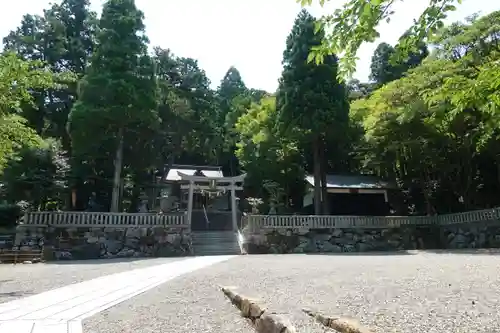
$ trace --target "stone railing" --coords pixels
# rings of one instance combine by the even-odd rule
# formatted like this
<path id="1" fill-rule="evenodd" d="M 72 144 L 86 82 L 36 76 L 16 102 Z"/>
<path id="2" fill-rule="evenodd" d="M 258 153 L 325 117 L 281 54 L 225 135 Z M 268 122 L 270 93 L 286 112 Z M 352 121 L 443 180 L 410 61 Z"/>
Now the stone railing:
<path id="1" fill-rule="evenodd" d="M 457 224 L 469 223 L 489 221 L 500 220 L 500 208 L 492 208 L 494 209 L 489 209 L 472 211 L 460 213 L 448 214 L 439 215 L 437 218 L 437 224 L 443 226 Z"/>
<path id="2" fill-rule="evenodd" d="M 311 229 L 357 228 L 396 228 L 409 225 L 438 225 L 442 226 L 456 224 L 500 220 L 500 208 L 493 209 L 489 209 L 452 214 L 448 214 L 436 216 L 406 216 L 402 217 L 398 216 L 348 216 L 294 215 L 247 215 L 243 217 L 242 228 L 255 231 L 261 229 L 298 229 L 302 228 Z"/>
<path id="3" fill-rule="evenodd" d="M 28 226 L 47 226 L 62 227 L 66 226 L 71 227 L 151 227 L 157 226 L 176 227 L 187 227 L 187 217 L 185 213 L 172 213 L 166 214 L 144 213 L 120 213 L 98 212 L 30 212 L 25 214 L 23 221 L 23 225 Z"/>
<path id="4" fill-rule="evenodd" d="M 418 249 L 459 249 L 500 248 L 500 208 L 495 208 L 462 213 L 433 216 L 384 217 L 352 216 L 315 216 L 293 215 L 246 215 L 242 221 L 242 228 L 243 248 L 248 254 L 261 253 L 297 253 L 391 251 Z"/>

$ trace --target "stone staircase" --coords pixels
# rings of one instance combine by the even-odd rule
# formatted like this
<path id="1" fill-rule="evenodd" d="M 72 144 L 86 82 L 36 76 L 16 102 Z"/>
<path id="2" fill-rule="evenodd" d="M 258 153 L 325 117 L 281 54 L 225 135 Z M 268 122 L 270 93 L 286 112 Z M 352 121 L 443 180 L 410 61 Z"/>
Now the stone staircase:
<path id="1" fill-rule="evenodd" d="M 232 220 L 232 216 L 230 211 L 207 211 L 208 224 L 203 210 L 193 210 L 192 215 L 192 222 L 191 227 L 192 231 L 230 231 L 233 229 Z M 238 213 L 238 218 L 240 218 L 241 213 Z"/>
<path id="2" fill-rule="evenodd" d="M 240 246 L 239 246 L 237 233 L 232 231 L 192 231 L 192 242 L 194 250 L 194 255 L 198 256 L 211 255 L 234 255 L 241 254 Z"/>

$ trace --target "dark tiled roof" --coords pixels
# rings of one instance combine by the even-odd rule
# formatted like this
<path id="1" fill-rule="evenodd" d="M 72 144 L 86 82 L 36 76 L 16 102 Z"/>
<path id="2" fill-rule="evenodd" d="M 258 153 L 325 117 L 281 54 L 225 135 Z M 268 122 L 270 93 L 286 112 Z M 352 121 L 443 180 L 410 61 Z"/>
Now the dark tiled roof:
<path id="1" fill-rule="evenodd" d="M 391 183 L 383 180 L 375 176 L 361 175 L 326 175 L 327 185 L 328 188 L 332 188 L 373 189 L 388 189 L 397 188 L 396 184 Z M 306 176 L 305 180 L 311 185 L 314 186 L 314 177 L 310 175 L 311 176 Z"/>

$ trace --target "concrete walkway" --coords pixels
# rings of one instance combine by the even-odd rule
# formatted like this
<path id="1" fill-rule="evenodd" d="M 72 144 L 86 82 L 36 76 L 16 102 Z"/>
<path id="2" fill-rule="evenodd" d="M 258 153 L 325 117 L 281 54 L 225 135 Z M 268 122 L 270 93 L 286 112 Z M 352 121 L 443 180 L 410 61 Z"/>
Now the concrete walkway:
<path id="1" fill-rule="evenodd" d="M 92 280 L 67 286 L 11 302 L 0 304 L 0 332 L 33 333 L 82 333 L 81 320 L 91 316 L 144 292 L 182 275 L 229 259 L 234 256 L 212 256 L 210 257 L 197 257 L 165 264 L 106 276 Z"/>

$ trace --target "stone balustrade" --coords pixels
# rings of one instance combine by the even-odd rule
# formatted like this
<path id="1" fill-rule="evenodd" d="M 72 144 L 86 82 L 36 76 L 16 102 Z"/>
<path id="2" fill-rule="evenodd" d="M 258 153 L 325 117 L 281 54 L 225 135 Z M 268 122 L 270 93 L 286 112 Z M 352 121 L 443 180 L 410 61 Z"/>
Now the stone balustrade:
<path id="1" fill-rule="evenodd" d="M 284 229 L 297 228 L 320 229 L 349 228 L 398 228 L 403 226 L 418 225 L 447 225 L 499 220 L 500 218 L 500 208 L 487 209 L 453 214 L 447 214 L 435 216 L 340 216 L 318 215 L 248 215 L 244 216 L 242 225 L 250 230 L 271 229 Z"/>
<path id="2" fill-rule="evenodd" d="M 148 227 L 161 226 L 182 227 L 187 226 L 187 217 L 185 213 L 170 213 L 166 214 L 148 213 L 120 213 L 98 212 L 78 212 L 66 211 L 62 212 L 29 212 L 25 214 L 23 221 L 23 225 L 48 225 L 61 227 L 65 226 L 70 227 L 138 227 Z"/>
<path id="3" fill-rule="evenodd" d="M 97 212 L 69 212 L 30 212 L 26 213 L 21 224 L 17 227 L 10 240 L 3 242 L 5 247 L 11 247 L 21 252 L 37 250 L 44 250 L 46 260 L 55 259 L 88 259 L 138 257 L 163 257 L 192 255 L 191 232 L 185 213 L 158 214 L 154 213 L 119 213 Z"/>

